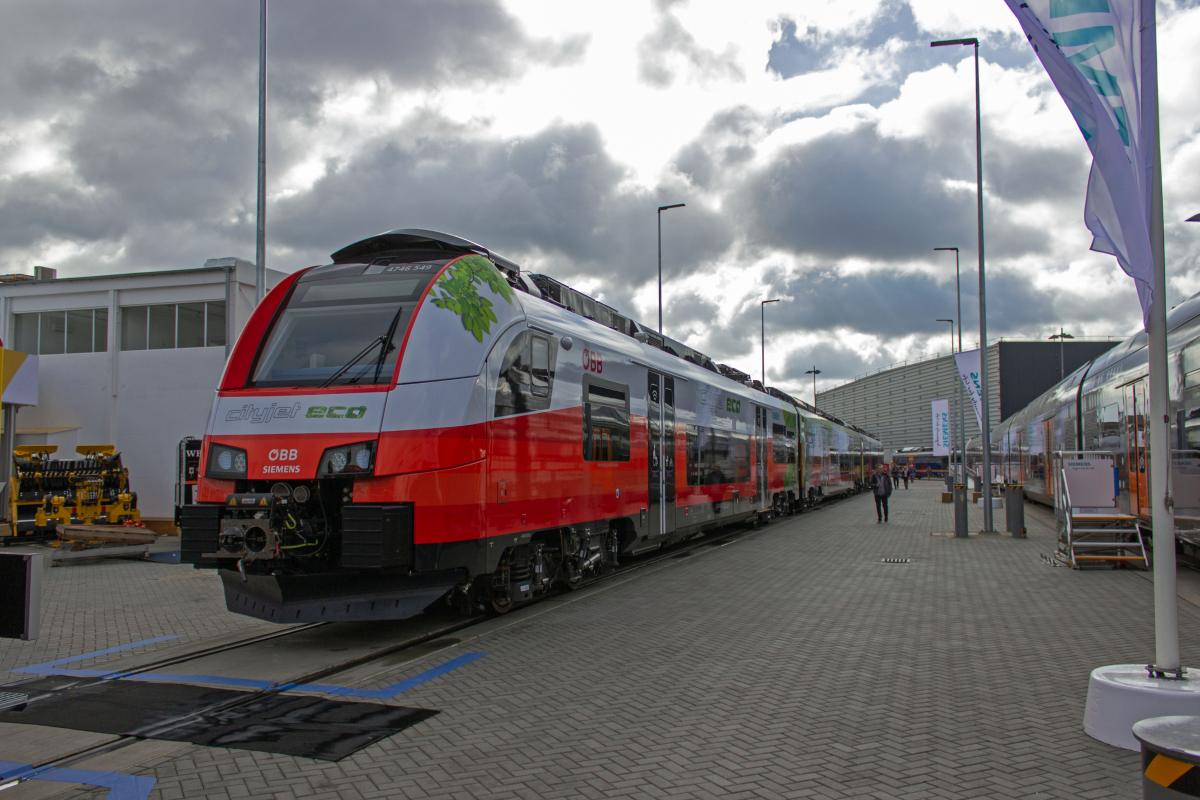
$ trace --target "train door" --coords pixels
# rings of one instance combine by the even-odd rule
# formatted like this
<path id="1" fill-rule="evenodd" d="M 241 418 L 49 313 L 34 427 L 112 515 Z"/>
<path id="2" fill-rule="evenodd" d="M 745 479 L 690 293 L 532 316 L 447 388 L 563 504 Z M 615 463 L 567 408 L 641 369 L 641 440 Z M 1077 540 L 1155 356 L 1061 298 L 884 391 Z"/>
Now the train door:
<path id="1" fill-rule="evenodd" d="M 765 509 L 769 504 L 769 472 L 767 463 L 768 439 L 767 409 L 755 404 L 755 431 L 757 462 L 757 504 L 759 509 Z"/>
<path id="2" fill-rule="evenodd" d="M 1047 496 L 1052 499 L 1054 495 L 1057 476 L 1053 475 L 1053 461 L 1052 457 L 1053 445 L 1053 418 L 1042 421 L 1042 438 L 1045 492 Z"/>
<path id="3" fill-rule="evenodd" d="M 674 455 L 675 435 L 674 378 L 649 370 L 647 388 L 648 464 L 648 515 L 646 536 L 652 541 L 666 539 L 675 528 L 675 459 Z"/>
<path id="4" fill-rule="evenodd" d="M 1125 446 L 1130 505 L 1130 513 L 1150 515 L 1149 478 L 1147 444 L 1148 437 L 1146 384 L 1144 380 L 1139 380 L 1125 387 L 1127 410 L 1125 417 Z"/>

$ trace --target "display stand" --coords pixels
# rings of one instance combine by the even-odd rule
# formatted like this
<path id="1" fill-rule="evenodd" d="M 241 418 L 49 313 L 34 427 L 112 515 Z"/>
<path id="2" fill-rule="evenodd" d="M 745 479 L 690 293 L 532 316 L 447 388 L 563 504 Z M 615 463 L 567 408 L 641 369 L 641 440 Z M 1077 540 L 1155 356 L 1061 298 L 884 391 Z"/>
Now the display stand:
<path id="1" fill-rule="evenodd" d="M 1051 475 L 1054 483 L 1052 488 L 1059 525 L 1059 547 L 1074 569 L 1084 564 L 1106 563 L 1111 565 L 1129 563 L 1149 567 L 1145 543 L 1136 516 L 1121 512 L 1118 502 L 1113 453 L 1102 451 L 1057 451 L 1053 454 Z"/>

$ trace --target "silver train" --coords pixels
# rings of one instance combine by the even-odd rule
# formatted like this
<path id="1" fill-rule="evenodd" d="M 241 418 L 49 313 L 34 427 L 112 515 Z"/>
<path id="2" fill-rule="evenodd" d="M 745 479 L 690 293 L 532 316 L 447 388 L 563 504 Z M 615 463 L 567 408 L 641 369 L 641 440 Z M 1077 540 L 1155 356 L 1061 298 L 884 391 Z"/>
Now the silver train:
<path id="1" fill-rule="evenodd" d="M 1056 488 L 1050 474 L 1054 451 L 1108 451 L 1115 457 L 1115 483 L 1121 511 L 1140 517 L 1146 530 L 1150 530 L 1148 391 L 1148 335 L 1142 330 L 1081 367 L 992 430 L 993 471 L 1001 480 L 1023 484 L 1027 498 L 1053 506 Z M 1200 293 L 1175 307 L 1168 315 L 1168 345 L 1171 481 L 1176 527 L 1182 551 L 1194 561 L 1200 556 L 1200 331 Z M 978 439 L 968 446 L 968 465 L 978 475 L 982 453 Z"/>

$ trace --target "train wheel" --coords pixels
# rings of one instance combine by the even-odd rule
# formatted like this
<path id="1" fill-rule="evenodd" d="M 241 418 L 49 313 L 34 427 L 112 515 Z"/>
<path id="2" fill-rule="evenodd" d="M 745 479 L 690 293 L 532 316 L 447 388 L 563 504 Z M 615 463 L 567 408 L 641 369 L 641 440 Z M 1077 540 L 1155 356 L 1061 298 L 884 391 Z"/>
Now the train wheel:
<path id="1" fill-rule="evenodd" d="M 484 588 L 486 596 L 484 605 L 487 612 L 497 616 L 508 613 L 513 607 L 514 603 L 511 595 L 510 569 L 506 555 L 501 561 L 496 570 L 484 584 Z"/>

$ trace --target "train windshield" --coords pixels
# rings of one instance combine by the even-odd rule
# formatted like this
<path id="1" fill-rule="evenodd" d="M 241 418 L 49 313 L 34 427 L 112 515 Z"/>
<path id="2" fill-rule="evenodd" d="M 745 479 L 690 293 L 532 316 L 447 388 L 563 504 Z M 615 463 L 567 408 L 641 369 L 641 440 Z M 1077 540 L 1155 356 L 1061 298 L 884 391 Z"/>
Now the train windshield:
<path id="1" fill-rule="evenodd" d="M 392 378 L 401 338 L 414 308 L 432 274 L 343 275 L 298 281 L 286 306 L 278 317 L 260 354 L 251 382 L 257 386 L 322 386 L 388 383 Z"/>

